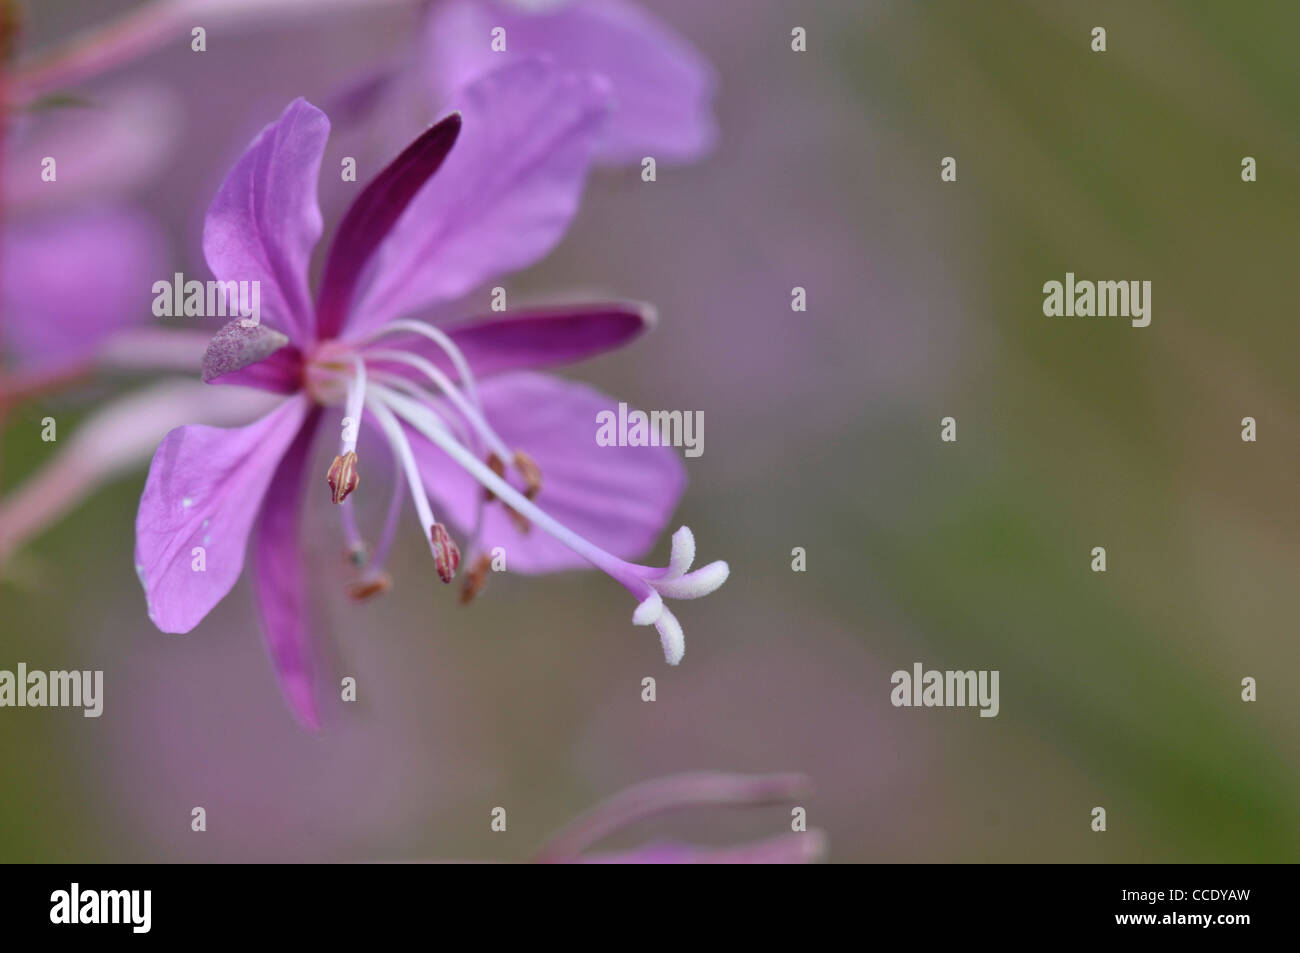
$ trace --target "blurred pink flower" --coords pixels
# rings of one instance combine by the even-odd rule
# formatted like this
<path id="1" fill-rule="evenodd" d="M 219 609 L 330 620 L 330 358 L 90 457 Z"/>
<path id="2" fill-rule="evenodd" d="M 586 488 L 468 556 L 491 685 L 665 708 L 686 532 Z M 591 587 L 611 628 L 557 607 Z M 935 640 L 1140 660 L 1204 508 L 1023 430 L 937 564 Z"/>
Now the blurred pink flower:
<path id="1" fill-rule="evenodd" d="M 16 115 L 5 129 L 0 197 L 5 223 L 0 232 L 0 351 L 10 376 L 0 387 L 0 398 L 30 391 L 37 381 L 56 381 L 88 368 L 114 333 L 150 320 L 150 286 L 165 268 L 166 258 L 161 231 L 150 217 L 121 201 L 120 193 L 140 184 L 169 154 L 172 136 L 166 131 L 175 117 L 175 103 L 164 93 L 141 87 L 110 91 L 94 103 Z"/>
<path id="2" fill-rule="evenodd" d="M 713 807 L 749 807 L 788 803 L 808 793 L 808 779 L 793 774 L 748 776 L 715 772 L 700 772 L 657 779 L 631 787 L 604 801 L 549 840 L 537 853 L 535 860 L 540 863 L 699 864 L 725 863 L 766 864 L 808 863 L 822 858 L 826 850 L 826 838 L 820 830 L 788 831 L 757 842 L 731 847 L 701 847 L 671 842 L 653 842 L 628 851 L 599 854 L 586 853 L 596 843 L 639 822 L 666 813 Z"/>
<path id="3" fill-rule="evenodd" d="M 126 207 L 107 207 L 10 224 L 0 234 L 0 336 L 8 361 L 29 375 L 60 376 L 91 363 L 111 335 L 125 327 L 150 320 L 149 287 L 162 272 L 163 250 L 155 225 L 146 217 Z"/>
<path id="4" fill-rule="evenodd" d="M 645 10 L 623 0 L 443 0 L 434 6 L 427 24 L 425 74 L 436 102 L 445 102 L 468 83 L 523 56 L 548 55 L 563 67 L 604 77 L 612 89 L 614 111 L 596 150 L 599 161 L 611 163 L 637 162 L 649 154 L 661 161 L 692 161 L 709 151 L 717 135 L 711 105 L 715 81 L 712 67 L 687 41 Z M 504 29 L 504 37 L 494 38 L 493 30 Z"/>

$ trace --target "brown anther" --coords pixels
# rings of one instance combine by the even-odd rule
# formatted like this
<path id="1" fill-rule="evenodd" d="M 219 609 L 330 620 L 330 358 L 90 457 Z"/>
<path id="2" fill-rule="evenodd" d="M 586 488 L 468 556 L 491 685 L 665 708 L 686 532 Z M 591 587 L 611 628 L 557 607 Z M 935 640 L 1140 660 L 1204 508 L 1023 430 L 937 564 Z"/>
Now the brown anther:
<path id="1" fill-rule="evenodd" d="M 461 559 L 460 551 L 444 525 L 436 522 L 431 528 L 431 540 L 435 561 L 435 567 L 440 578 L 445 583 L 450 583 L 453 579 Z"/>
<path id="2" fill-rule="evenodd" d="M 527 534 L 531 531 L 532 525 L 530 521 L 524 516 L 510 507 L 506 506 L 505 508 L 508 516 L 520 533 Z"/>
<path id="3" fill-rule="evenodd" d="M 353 581 L 347 585 L 347 595 L 355 601 L 361 602 L 386 592 L 393 587 L 391 579 L 386 573 L 382 572 Z"/>
<path id="4" fill-rule="evenodd" d="M 542 487 L 542 474 L 534 460 L 527 454 L 519 449 L 514 452 L 513 462 L 515 467 L 523 478 L 526 484 L 524 493 L 526 498 L 531 501 L 536 497 Z"/>
<path id="5" fill-rule="evenodd" d="M 490 452 L 486 462 L 488 466 L 496 476 L 504 479 L 505 473 L 505 464 L 495 452 Z M 484 487 L 485 502 L 492 502 L 496 497 L 494 493 L 491 489 Z"/>
<path id="6" fill-rule="evenodd" d="M 327 473 L 327 480 L 331 491 L 332 503 L 341 504 L 356 488 L 359 482 L 359 474 L 357 470 L 357 455 L 353 450 L 335 457 Z"/>
<path id="7" fill-rule="evenodd" d="M 465 578 L 460 597 L 461 604 L 466 605 L 473 601 L 479 592 L 484 588 L 488 572 L 491 566 L 491 557 L 486 554 L 480 554 L 470 568 Z"/>

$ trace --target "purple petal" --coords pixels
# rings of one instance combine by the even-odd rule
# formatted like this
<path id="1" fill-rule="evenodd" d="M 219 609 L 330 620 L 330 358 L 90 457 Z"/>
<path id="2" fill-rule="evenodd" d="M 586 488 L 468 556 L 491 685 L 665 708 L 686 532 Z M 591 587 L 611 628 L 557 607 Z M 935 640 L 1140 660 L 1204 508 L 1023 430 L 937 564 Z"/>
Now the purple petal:
<path id="1" fill-rule="evenodd" d="M 111 209 L 23 224 L 7 229 L 0 238 L 0 327 L 5 351 L 11 352 L 25 372 L 58 372 L 89 360 L 114 331 L 151 320 L 151 285 L 162 269 L 163 248 L 152 221 L 128 210 Z"/>
<path id="2" fill-rule="evenodd" d="M 324 270 L 318 301 L 318 333 L 323 339 L 337 335 L 346 317 L 358 279 L 374 253 L 417 192 L 441 166 L 457 139 L 461 126 L 460 114 L 452 114 L 428 129 L 371 181 L 350 207 L 338 227 Z"/>
<path id="3" fill-rule="evenodd" d="M 221 328 L 209 342 L 202 361 L 202 378 L 205 383 L 238 384 L 278 393 L 293 393 L 301 387 L 302 355 L 298 349 L 288 345 L 288 337 L 264 325 L 245 326 L 238 318 Z"/>
<path id="4" fill-rule="evenodd" d="M 203 240 L 204 255 L 215 276 L 222 281 L 259 281 L 264 319 L 287 333 L 295 343 L 309 342 L 314 336 L 314 316 L 307 283 L 309 259 L 323 227 L 316 196 L 320 165 L 330 126 L 327 117 L 301 97 L 289 105 L 278 120 L 271 123 L 256 137 L 224 181 L 206 216 Z"/>
<path id="5" fill-rule="evenodd" d="M 621 0 L 576 0 L 535 11 L 520 9 L 520 5 L 478 0 L 453 0 L 436 5 L 427 27 L 428 73 L 437 101 L 445 101 L 455 90 L 520 56 L 549 54 L 561 68 L 599 74 L 610 82 L 616 106 L 597 150 L 604 162 L 636 162 L 648 154 L 662 161 L 690 161 L 707 152 L 717 135 L 710 104 L 715 83 L 712 68 L 690 44 L 645 10 Z M 498 25 L 506 29 L 507 49 L 502 53 L 491 50 L 491 30 Z"/>
<path id="6" fill-rule="evenodd" d="M 287 703 L 300 722 L 309 728 L 318 729 L 320 724 L 314 697 L 313 664 L 305 584 L 298 542 L 298 527 L 306 472 L 320 410 L 315 409 L 281 460 L 265 498 L 261 517 L 255 531 L 253 580 L 269 654 Z"/>
<path id="7" fill-rule="evenodd" d="M 685 469 L 675 449 L 660 447 L 603 447 L 596 445 L 597 415 L 601 410 L 617 410 L 617 402 L 587 386 L 544 375 L 521 372 L 486 379 L 479 387 L 486 417 L 509 448 L 525 450 L 541 468 L 543 484 L 536 503 L 574 531 L 620 558 L 635 558 L 646 552 L 660 535 L 685 487 Z M 485 507 L 483 542 L 486 547 L 505 546 L 508 570 L 529 573 L 588 566 L 588 562 L 537 528 L 521 535 L 499 501 Z M 426 487 L 441 506 L 439 511 L 463 529 L 472 526 L 480 486 L 425 439 L 416 437 L 413 444 Z"/>
<path id="8" fill-rule="evenodd" d="M 308 414 L 309 401 L 296 396 L 251 425 L 230 430 L 198 425 L 181 427 L 167 434 L 153 457 L 136 520 L 136 570 L 144 588 L 151 618 L 161 631 L 175 633 L 189 632 L 227 594 L 242 571 L 246 540 L 273 475 Z M 203 547 L 203 570 L 199 570 L 197 547 Z"/>
<path id="9" fill-rule="evenodd" d="M 513 370 L 536 369 L 572 363 L 624 346 L 653 327 L 657 319 L 650 305 L 627 304 L 598 304 L 520 311 L 507 316 L 483 317 L 443 328 L 461 350 L 475 375 L 480 377 Z M 417 354 L 434 363 L 453 379 L 458 379 L 457 371 L 442 349 L 425 337 L 417 335 L 394 335 L 381 339 L 379 346 L 404 350 Z M 409 365 L 375 360 L 373 365 L 391 372 L 410 376 L 415 373 Z"/>
<path id="10" fill-rule="evenodd" d="M 371 276 L 348 323 L 345 336 L 354 337 L 389 320 L 463 294 L 488 278 L 535 263 L 559 241 L 576 211 L 595 143 L 609 107 L 605 85 L 593 77 L 561 72 L 543 61 L 527 61 L 499 70 L 472 85 L 462 96 L 463 127 L 455 149 L 439 172 L 410 203 L 382 245 Z"/>

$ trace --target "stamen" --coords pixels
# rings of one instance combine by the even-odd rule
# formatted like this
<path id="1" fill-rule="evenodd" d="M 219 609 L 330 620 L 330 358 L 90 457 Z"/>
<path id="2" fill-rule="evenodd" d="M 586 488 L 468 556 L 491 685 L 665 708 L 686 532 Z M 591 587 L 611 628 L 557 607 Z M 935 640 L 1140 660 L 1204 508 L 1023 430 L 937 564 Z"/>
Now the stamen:
<path id="1" fill-rule="evenodd" d="M 479 551 L 480 540 L 485 523 L 485 513 L 486 499 L 484 495 L 479 495 L 475 501 L 473 526 L 466 551 L 473 558 Z M 462 605 L 474 597 L 474 593 L 467 594 L 462 592 Z M 480 554 L 475 561 L 476 566 L 483 561 L 486 557 Z M 469 578 L 467 585 L 473 580 Z M 483 585 L 480 581 L 479 588 Z M 488 492 L 484 487 L 484 493 Z M 479 590 L 475 589 L 475 593 Z"/>
<path id="2" fill-rule="evenodd" d="M 405 363 L 420 370 L 452 399 L 466 421 L 486 444 L 497 448 L 488 454 L 488 463 L 498 475 L 504 477 L 505 470 L 502 456 L 510 456 L 525 481 L 527 498 L 533 499 L 541 487 L 541 473 L 535 462 L 524 451 L 516 451 L 512 454 L 507 451 L 503 442 L 479 411 L 472 408 L 447 377 L 435 366 L 421 357 L 403 352 L 380 349 L 367 352 L 372 359 Z M 374 376 L 381 377 L 420 400 L 436 413 L 434 397 L 408 380 L 379 372 Z M 507 515 L 522 534 L 531 532 L 531 523 L 514 509 L 506 506 Z M 487 502 L 496 498 L 491 491 L 485 489 Z"/>
<path id="3" fill-rule="evenodd" d="M 481 483 L 494 491 L 496 495 L 506 500 L 556 538 L 595 565 L 621 581 L 628 575 L 624 568 L 630 566 L 574 533 L 544 512 L 503 479 L 495 474 L 464 447 L 454 441 L 423 406 L 385 387 L 376 386 L 373 390 L 378 400 L 374 406 L 396 410 L 413 427 L 442 449 Z M 390 413 L 389 418 L 396 427 L 396 421 Z"/>
<path id="4" fill-rule="evenodd" d="M 367 574 L 380 572 L 395 538 L 397 524 L 401 510 L 403 484 L 405 479 L 403 467 L 395 467 L 394 484 L 380 539 L 368 566 Z"/>
<path id="5" fill-rule="evenodd" d="M 435 523 L 431 529 L 431 542 L 435 558 L 435 566 L 441 580 L 445 583 L 451 583 L 462 558 L 459 549 L 443 524 Z"/>
<path id="6" fill-rule="evenodd" d="M 345 535 L 355 542 L 350 549 L 353 565 L 366 567 L 362 576 L 347 585 L 347 593 L 354 601 L 365 601 L 386 592 L 393 587 L 391 578 L 383 569 L 384 562 L 394 539 L 397 520 L 400 513 L 404 475 L 401 467 L 396 467 L 394 485 L 379 544 L 368 563 L 365 547 L 356 528 L 355 516 L 351 500 L 343 504 L 342 511 L 344 515 Z"/>
<path id="7" fill-rule="evenodd" d="M 373 371 L 371 379 L 397 388 L 427 406 L 438 418 L 442 425 L 453 430 L 462 443 L 470 443 L 471 436 L 476 444 L 480 439 L 477 434 L 472 433 L 466 426 L 464 420 L 457 416 L 449 417 L 440 410 L 440 402 L 437 397 L 424 388 L 402 376 L 381 371 Z"/>
<path id="8" fill-rule="evenodd" d="M 356 488 L 359 482 L 359 474 L 356 469 L 357 455 L 355 451 L 348 451 L 343 454 L 335 457 L 327 473 L 327 481 L 331 491 L 332 503 L 341 504 Z"/>
<path id="9" fill-rule="evenodd" d="M 459 554 L 456 550 L 454 565 L 450 558 L 451 554 L 445 543 L 439 547 L 438 528 L 445 536 L 446 531 L 435 519 L 425 491 L 413 453 L 399 423 L 383 400 L 371 400 L 368 405 L 383 429 L 395 456 L 399 458 L 406 475 L 406 481 L 422 525 L 428 528 L 436 569 L 444 582 L 449 582 L 451 577 L 446 574 L 448 565 L 452 574 L 459 561 Z M 435 419 L 431 426 L 427 420 L 428 432 L 439 432 L 448 443 L 458 446 L 447 431 Z M 372 391 L 383 395 L 385 399 L 408 400 L 382 386 L 375 386 Z"/>
<path id="10" fill-rule="evenodd" d="M 526 534 L 531 531 L 531 523 L 516 511 L 503 502 L 502 505 L 510 519 L 521 533 Z M 487 459 L 487 463 L 492 472 L 500 478 L 505 479 L 505 465 L 501 458 L 495 453 L 490 453 Z M 482 503 L 490 503 L 496 500 L 496 496 L 490 488 L 484 486 L 479 508 L 476 517 L 476 524 L 481 523 L 482 509 Z"/>
<path id="11" fill-rule="evenodd" d="M 356 367 L 356 376 L 348 381 L 345 414 L 342 429 L 342 445 L 341 454 L 355 452 L 365 403 L 367 376 L 365 361 L 359 356 L 354 354 L 352 359 Z"/>
<path id="12" fill-rule="evenodd" d="M 372 574 L 368 574 L 364 577 L 348 584 L 347 591 L 349 597 L 358 602 L 366 601 L 387 591 L 392 588 L 392 579 L 385 573 L 380 572 Z"/>
<path id="13" fill-rule="evenodd" d="M 367 557 L 366 546 L 357 525 L 354 507 L 351 500 L 347 500 L 341 505 L 340 512 L 343 534 L 346 545 L 347 556 L 352 565 L 360 567 L 365 564 Z"/>
<path id="14" fill-rule="evenodd" d="M 534 499 L 541 486 L 540 470 L 527 454 L 517 451 L 512 455 L 483 415 L 474 375 L 464 355 L 447 334 L 434 326 L 414 320 L 399 320 L 379 329 L 365 339 L 369 343 L 387 334 L 405 331 L 422 335 L 437 344 L 453 363 L 473 406 L 469 407 L 457 388 L 440 369 L 420 356 L 401 351 L 379 349 L 366 352 L 372 359 L 396 361 L 417 368 L 449 397 L 492 451 L 488 462 L 499 475 L 504 475 L 503 458 L 511 458 L 526 483 L 528 499 Z M 527 533 L 531 528 L 530 521 L 508 506 L 507 513 L 521 533 Z M 486 498 L 489 503 L 494 497 L 489 489 Z"/>
<path id="15" fill-rule="evenodd" d="M 540 491 L 542 484 L 542 478 L 540 469 L 530 456 L 521 450 L 516 450 L 513 458 L 515 467 L 524 479 L 526 484 L 525 495 L 527 499 L 534 500 Z"/>
<path id="16" fill-rule="evenodd" d="M 335 457 L 327 473 L 327 479 L 333 503 L 340 504 L 355 490 L 359 482 L 356 449 L 366 390 L 366 370 L 364 361 L 358 355 L 351 355 L 357 371 L 355 377 L 348 379 L 345 416 L 342 422 L 341 451 L 339 455 Z"/>
<path id="17" fill-rule="evenodd" d="M 480 554 L 468 571 L 462 588 L 460 601 L 462 605 L 466 605 L 473 601 L 477 595 L 485 586 L 487 575 L 491 565 L 491 557 L 486 554 Z"/>
<path id="18" fill-rule="evenodd" d="M 531 522 L 516 510 L 507 504 L 503 503 L 506 513 L 518 531 L 522 534 L 530 534 L 532 527 Z"/>
<path id="19" fill-rule="evenodd" d="M 488 455 L 487 462 L 490 469 L 499 477 L 504 478 L 505 474 L 505 465 L 502 459 L 494 451 Z M 495 495 L 490 488 L 483 487 L 485 502 L 491 502 L 496 499 Z"/>
<path id="20" fill-rule="evenodd" d="M 475 406 L 481 410 L 476 381 L 468 363 L 460 349 L 445 332 L 424 322 L 408 319 L 393 321 L 364 338 L 365 342 L 371 342 L 385 335 L 405 331 L 415 333 L 425 337 L 437 344 L 450 359 Z"/>
<path id="21" fill-rule="evenodd" d="M 415 368 L 421 372 L 447 396 L 488 446 L 503 457 L 509 457 L 510 453 L 501 439 L 492 429 L 478 409 L 470 403 L 462 393 L 442 371 L 429 361 L 417 355 L 401 351 L 380 349 L 366 352 L 370 360 L 402 363 Z"/>
<path id="22" fill-rule="evenodd" d="M 617 558 L 558 522 L 456 440 L 429 409 L 383 385 L 373 389 L 374 407 L 382 410 L 388 421 L 385 426 L 398 427 L 392 412 L 400 414 L 405 421 L 446 453 L 485 487 L 493 491 L 507 506 L 535 524 L 619 582 L 640 601 L 632 620 L 637 624 L 654 624 L 659 633 L 666 660 L 675 666 L 684 655 L 684 635 L 681 625 L 663 603 L 663 597 L 698 598 L 714 591 L 728 579 L 729 567 L 724 561 L 717 561 L 693 572 L 686 572 L 694 556 L 694 537 L 685 527 L 674 535 L 672 560 L 666 569 L 641 566 Z"/>

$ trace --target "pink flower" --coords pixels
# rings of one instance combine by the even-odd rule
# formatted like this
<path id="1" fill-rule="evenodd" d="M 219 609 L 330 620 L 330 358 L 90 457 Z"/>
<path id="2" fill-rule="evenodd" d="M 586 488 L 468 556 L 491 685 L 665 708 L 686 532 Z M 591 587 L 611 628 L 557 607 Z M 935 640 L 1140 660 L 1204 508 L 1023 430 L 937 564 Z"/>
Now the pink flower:
<path id="1" fill-rule="evenodd" d="M 597 447 L 595 417 L 613 401 L 587 387 L 533 373 L 532 369 L 573 361 L 626 343 L 650 327 L 651 313 L 642 306 L 604 305 L 531 312 L 439 327 L 408 316 L 462 295 L 492 276 L 533 263 L 555 246 L 573 216 L 608 107 L 608 90 L 600 80 L 529 60 L 494 73 L 465 90 L 463 109 L 426 130 L 361 192 L 337 228 L 314 301 L 308 289 L 308 264 L 322 227 L 315 191 L 330 124 L 324 114 L 300 98 L 255 139 L 223 184 L 207 215 L 204 254 L 219 281 L 260 281 L 263 324 L 230 323 L 212 340 L 204 360 L 204 380 L 285 394 L 280 406 L 248 427 L 228 430 L 193 425 L 169 432 L 154 456 L 137 518 L 136 566 L 154 623 L 165 632 L 189 632 L 225 596 L 240 575 L 249 542 L 254 554 L 253 582 L 272 660 L 292 711 L 308 726 L 318 726 L 303 565 L 296 543 L 302 491 L 314 438 L 329 415 L 341 413 L 340 450 L 316 491 L 340 503 L 344 535 L 361 571 L 352 591 L 359 599 L 388 588 L 384 567 L 406 487 L 440 578 L 450 582 L 461 563 L 461 550 L 438 513 L 465 533 L 470 596 L 481 583 L 492 547 L 503 546 L 513 571 L 540 572 L 590 563 L 606 572 L 636 596 L 635 624 L 656 625 L 670 665 L 685 652 L 681 626 L 662 600 L 703 596 L 724 583 L 729 569 L 720 561 L 690 573 L 695 541 L 687 527 L 676 531 L 668 567 L 653 568 L 628 561 L 652 546 L 684 488 L 682 463 L 665 447 Z M 364 547 L 351 508 L 351 494 L 368 491 L 369 451 L 360 453 L 362 435 L 381 438 L 397 465 L 393 497 L 377 547 Z"/>
<path id="2" fill-rule="evenodd" d="M 426 77 L 437 101 L 443 102 L 468 83 L 521 57 L 548 55 L 561 67 L 599 75 L 610 85 L 615 107 L 596 150 L 599 161 L 611 163 L 639 162 L 647 154 L 663 161 L 694 161 L 709 151 L 717 135 L 711 105 L 715 84 L 713 68 L 690 43 L 644 9 L 626 0 L 443 0 L 433 7 L 426 34 Z"/>

